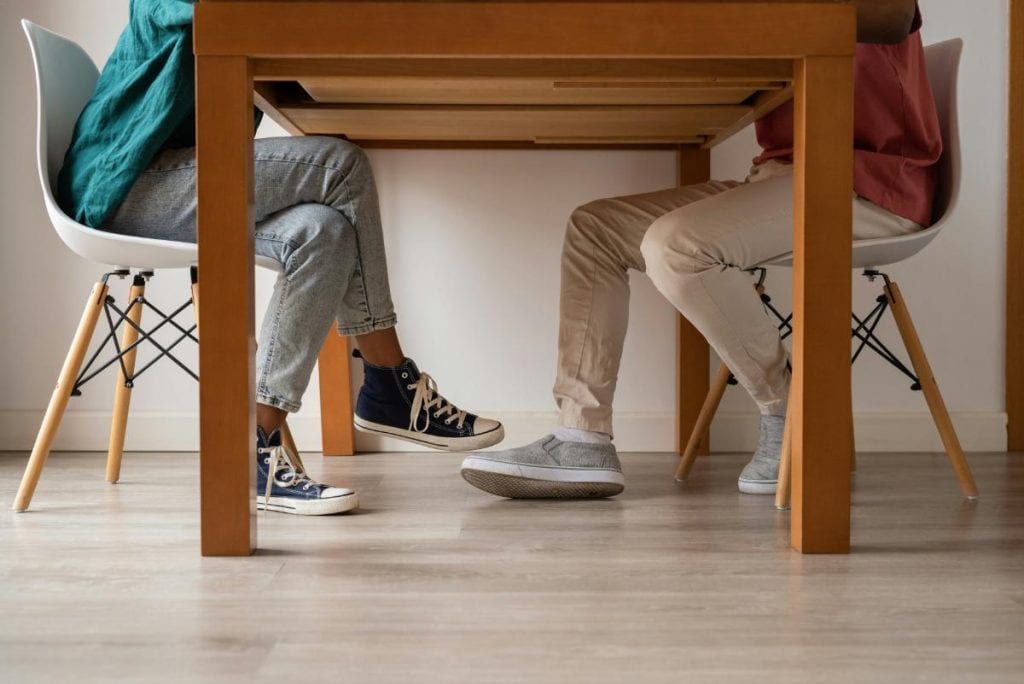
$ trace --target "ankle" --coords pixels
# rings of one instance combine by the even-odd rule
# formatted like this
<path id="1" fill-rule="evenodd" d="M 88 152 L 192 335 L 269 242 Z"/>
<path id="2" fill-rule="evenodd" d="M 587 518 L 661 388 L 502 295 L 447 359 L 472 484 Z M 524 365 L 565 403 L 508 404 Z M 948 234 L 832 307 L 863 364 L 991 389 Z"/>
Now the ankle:
<path id="1" fill-rule="evenodd" d="M 256 417 L 257 426 L 263 430 L 265 435 L 269 436 L 279 429 L 284 423 L 288 413 L 284 410 L 274 406 L 266 404 L 257 404 Z"/>
<path id="2" fill-rule="evenodd" d="M 410 364 L 412 360 L 407 357 L 403 356 L 396 359 L 389 355 L 385 357 L 372 357 L 357 349 L 352 350 L 352 357 L 361 360 L 365 369 L 369 368 L 380 371 L 394 371 Z"/>
<path id="3" fill-rule="evenodd" d="M 355 340 L 356 346 L 356 353 L 367 362 L 378 367 L 391 368 L 402 365 L 405 361 L 405 356 L 402 350 L 394 328 L 390 328 L 356 336 Z"/>
<path id="4" fill-rule="evenodd" d="M 611 444 L 611 436 L 606 433 L 579 428 L 559 426 L 553 433 L 558 440 L 565 442 L 571 442 L 591 444 Z"/>
<path id="5" fill-rule="evenodd" d="M 395 368 L 401 366 L 406 360 L 404 356 L 400 354 L 382 354 L 362 353 L 361 351 L 360 356 L 366 364 L 381 368 Z"/>

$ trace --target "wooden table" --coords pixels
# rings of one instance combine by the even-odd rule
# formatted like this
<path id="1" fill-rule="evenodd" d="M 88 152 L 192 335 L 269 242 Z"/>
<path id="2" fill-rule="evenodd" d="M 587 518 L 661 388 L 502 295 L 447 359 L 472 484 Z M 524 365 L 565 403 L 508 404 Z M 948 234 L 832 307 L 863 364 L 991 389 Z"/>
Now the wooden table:
<path id="1" fill-rule="evenodd" d="M 510 146 L 649 146 L 679 149 L 681 183 L 700 182 L 709 176 L 709 149 L 790 97 L 795 97 L 794 333 L 791 414 L 793 422 L 792 545 L 804 553 L 846 553 L 849 548 L 849 466 L 852 419 L 848 319 L 851 308 L 852 60 L 855 43 L 855 10 L 833 0 L 737 2 L 733 0 L 640 2 L 589 0 L 553 2 L 531 1 L 202 0 L 195 8 L 200 273 L 203 279 L 201 367 L 201 543 L 203 555 L 248 555 L 256 549 L 254 498 L 254 363 L 252 125 L 254 99 L 290 132 L 343 134 L 363 144 Z M 689 430 L 708 386 L 708 348 L 701 336 L 682 320 L 680 324 L 680 431 Z"/>

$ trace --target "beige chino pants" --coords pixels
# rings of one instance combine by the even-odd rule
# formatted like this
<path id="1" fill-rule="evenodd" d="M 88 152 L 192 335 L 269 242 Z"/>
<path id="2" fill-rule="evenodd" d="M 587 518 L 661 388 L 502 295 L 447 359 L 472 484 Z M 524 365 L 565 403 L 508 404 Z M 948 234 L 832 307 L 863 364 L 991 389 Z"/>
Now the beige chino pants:
<path id="1" fill-rule="evenodd" d="M 768 316 L 745 270 L 771 260 L 792 250 L 793 201 L 792 166 L 772 161 L 753 170 L 745 183 L 716 181 L 626 197 L 596 200 L 575 210 L 568 223 L 562 257 L 558 369 L 554 390 L 560 425 L 613 434 L 612 405 L 628 321 L 629 292 L 628 269 L 646 272 L 657 288 L 705 337 L 757 403 L 763 414 L 784 416 L 789 384 L 786 353 L 775 324 Z M 919 224 L 897 216 L 861 198 L 853 198 L 853 240 L 901 235 L 920 230 Z"/>

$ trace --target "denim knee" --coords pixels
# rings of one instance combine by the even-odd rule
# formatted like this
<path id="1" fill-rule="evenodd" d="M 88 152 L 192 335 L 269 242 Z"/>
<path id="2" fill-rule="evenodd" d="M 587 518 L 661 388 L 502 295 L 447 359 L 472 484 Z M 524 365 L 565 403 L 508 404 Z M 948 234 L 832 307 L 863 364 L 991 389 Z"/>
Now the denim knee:
<path id="1" fill-rule="evenodd" d="M 303 139 L 309 141 L 316 146 L 317 154 L 322 164 L 333 169 L 352 169 L 358 172 L 364 170 L 371 173 L 369 159 L 364 149 L 345 139 L 327 136 L 308 136 Z"/>
<path id="2" fill-rule="evenodd" d="M 319 204 L 308 204 L 292 208 L 295 220 L 286 237 L 290 248 L 283 264 L 285 275 L 291 278 L 314 265 L 318 268 L 344 271 L 347 280 L 350 263 L 355 258 L 356 248 L 356 238 L 353 228 L 344 216 L 332 207 Z M 323 273 L 316 275 L 323 277 L 329 274 Z"/>

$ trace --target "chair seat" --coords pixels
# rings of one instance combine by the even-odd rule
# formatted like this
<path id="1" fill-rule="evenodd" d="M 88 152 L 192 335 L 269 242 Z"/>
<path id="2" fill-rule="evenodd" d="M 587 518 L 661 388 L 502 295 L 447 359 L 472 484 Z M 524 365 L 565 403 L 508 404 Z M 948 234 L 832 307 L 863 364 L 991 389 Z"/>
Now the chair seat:
<path id="1" fill-rule="evenodd" d="M 903 261 L 915 255 L 934 239 L 942 227 L 942 222 L 929 228 L 907 235 L 894 237 L 855 241 L 853 245 L 852 258 L 852 267 L 859 270 L 880 267 Z M 791 267 L 793 262 L 793 253 L 791 252 L 758 264 L 757 266 L 776 266 Z"/>
<path id="2" fill-rule="evenodd" d="M 87 227 L 72 220 L 60 211 L 48 206 L 51 220 L 64 242 L 77 254 L 88 260 L 117 267 L 139 269 L 187 268 L 198 262 L 198 248 L 194 243 L 188 243 L 123 235 Z M 257 255 L 255 259 L 256 265 L 276 272 L 282 272 L 282 265 L 274 259 Z"/>

